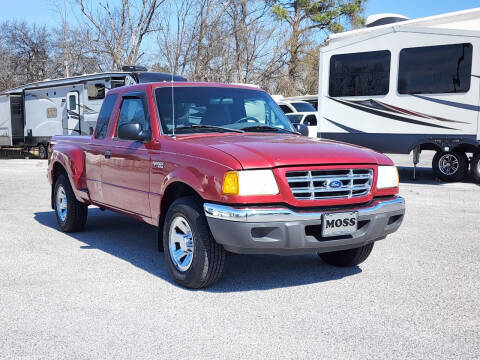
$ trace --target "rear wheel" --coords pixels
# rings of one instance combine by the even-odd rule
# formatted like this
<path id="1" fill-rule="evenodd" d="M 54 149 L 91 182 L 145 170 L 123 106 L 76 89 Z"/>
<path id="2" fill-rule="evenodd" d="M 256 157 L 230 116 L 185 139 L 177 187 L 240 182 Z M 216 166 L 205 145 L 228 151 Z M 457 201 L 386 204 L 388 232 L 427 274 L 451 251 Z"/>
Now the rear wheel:
<path id="1" fill-rule="evenodd" d="M 462 180 L 465 176 L 468 170 L 468 160 L 467 156 L 463 153 L 455 150 L 447 152 L 438 151 L 435 155 L 432 161 L 432 168 L 436 176 L 440 179 L 447 182 L 454 182 Z"/>
<path id="2" fill-rule="evenodd" d="M 57 222 L 62 231 L 67 232 L 74 232 L 81 231 L 84 227 L 86 223 L 88 212 L 88 205 L 80 202 L 76 199 L 67 176 L 63 174 L 58 177 L 58 178 L 55 184 L 54 193 L 54 205 Z"/>
<path id="3" fill-rule="evenodd" d="M 366 260 L 370 254 L 373 248 L 374 244 L 373 242 L 366 245 L 357 248 L 339 251 L 323 253 L 318 254 L 322 260 L 331 265 L 341 267 L 351 267 L 359 264 Z"/>
<path id="4" fill-rule="evenodd" d="M 167 212 L 163 232 L 163 246 L 166 262 L 169 270 L 175 281 L 182 286 L 189 288 L 202 288 L 210 286 L 220 278 L 225 260 L 225 250 L 216 242 L 211 233 L 200 200 L 195 197 L 185 197 L 177 200 L 171 205 Z"/>
<path id="5" fill-rule="evenodd" d="M 474 154 L 474 155 L 471 162 L 471 167 L 473 176 L 476 182 L 480 182 L 480 152 L 478 152 Z"/>

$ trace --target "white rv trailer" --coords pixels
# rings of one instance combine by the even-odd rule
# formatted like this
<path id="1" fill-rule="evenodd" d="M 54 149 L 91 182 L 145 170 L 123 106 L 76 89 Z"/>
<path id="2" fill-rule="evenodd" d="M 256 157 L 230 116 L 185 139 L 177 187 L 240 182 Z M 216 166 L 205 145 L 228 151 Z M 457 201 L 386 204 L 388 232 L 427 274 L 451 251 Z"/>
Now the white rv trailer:
<path id="1" fill-rule="evenodd" d="M 111 89 L 121 86 L 143 82 L 162 81 L 170 81 L 173 75 L 169 74 L 146 72 L 144 68 L 136 67 L 127 67 L 123 69 L 131 71 L 98 73 L 37 82 L 6 91 L 0 94 L 0 146 L 38 146 L 40 158 L 45 158 L 47 154 L 46 150 L 51 137 L 57 135 L 90 135 L 94 129 L 99 111 L 106 93 Z M 185 77 L 173 76 L 173 80 L 178 81 L 186 81 Z"/>
<path id="2" fill-rule="evenodd" d="M 437 176 L 448 181 L 459 181 L 468 171 L 468 159 L 466 153 L 480 153 L 480 8 L 469 10 L 412 20 L 392 14 L 367 20 L 367 28 L 332 35 L 328 38 L 327 45 L 320 50 L 319 89 L 319 111 L 320 115 L 319 136 L 369 147 L 383 152 L 407 154 L 414 150 L 414 164 L 422 150 L 437 150 L 432 166 Z M 472 170 L 480 174 L 479 154 L 471 161 Z"/>

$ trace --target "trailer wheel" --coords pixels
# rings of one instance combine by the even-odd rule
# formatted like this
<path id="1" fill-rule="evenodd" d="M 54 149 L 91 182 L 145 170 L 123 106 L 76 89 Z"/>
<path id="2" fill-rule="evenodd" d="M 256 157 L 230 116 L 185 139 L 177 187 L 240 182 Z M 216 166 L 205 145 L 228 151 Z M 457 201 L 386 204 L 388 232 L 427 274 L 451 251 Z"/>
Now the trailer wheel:
<path id="1" fill-rule="evenodd" d="M 480 183 L 480 152 L 476 152 L 478 153 L 475 153 L 471 161 L 471 167 L 473 176 L 475 180 L 475 181 Z"/>
<path id="2" fill-rule="evenodd" d="M 432 168 L 435 175 L 440 179 L 446 182 L 454 182 L 462 180 L 465 176 L 468 170 L 468 159 L 464 153 L 455 150 L 447 152 L 438 151 L 435 155 L 432 162 Z"/>
<path id="3" fill-rule="evenodd" d="M 48 155 L 47 148 L 45 144 L 40 144 L 38 145 L 39 157 L 41 159 L 47 159 Z"/>

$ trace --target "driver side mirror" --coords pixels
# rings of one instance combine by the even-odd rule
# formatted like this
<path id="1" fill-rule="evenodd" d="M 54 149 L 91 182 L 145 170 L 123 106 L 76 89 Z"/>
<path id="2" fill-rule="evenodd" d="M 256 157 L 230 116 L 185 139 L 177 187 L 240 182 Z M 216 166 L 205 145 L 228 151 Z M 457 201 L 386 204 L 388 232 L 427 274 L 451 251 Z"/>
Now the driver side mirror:
<path id="1" fill-rule="evenodd" d="M 143 130 L 142 124 L 137 122 L 131 122 L 133 123 L 128 123 L 120 125 L 118 129 L 117 136 L 119 139 L 124 140 L 143 141 L 148 140 L 149 136 L 149 132 Z"/>
<path id="2" fill-rule="evenodd" d="M 309 135 L 309 131 L 308 127 L 303 124 L 297 123 L 293 123 L 295 124 L 292 124 L 297 132 L 298 132 L 303 136 L 307 136 Z"/>

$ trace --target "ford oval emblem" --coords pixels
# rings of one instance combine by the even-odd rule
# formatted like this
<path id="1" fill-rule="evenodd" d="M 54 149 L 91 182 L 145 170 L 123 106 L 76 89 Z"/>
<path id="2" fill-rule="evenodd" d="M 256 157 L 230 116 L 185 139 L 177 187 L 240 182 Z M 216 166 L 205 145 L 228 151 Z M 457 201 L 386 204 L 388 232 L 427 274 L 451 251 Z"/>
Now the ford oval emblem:
<path id="1" fill-rule="evenodd" d="M 340 180 L 331 180 L 328 184 L 329 187 L 333 189 L 336 189 L 342 187 L 343 184 L 342 183 Z"/>

